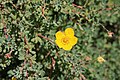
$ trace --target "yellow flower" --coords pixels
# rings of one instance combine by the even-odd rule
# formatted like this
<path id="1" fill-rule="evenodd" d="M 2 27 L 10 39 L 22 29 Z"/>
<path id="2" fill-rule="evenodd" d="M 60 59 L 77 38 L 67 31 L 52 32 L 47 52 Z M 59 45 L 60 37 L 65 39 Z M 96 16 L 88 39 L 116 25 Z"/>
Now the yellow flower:
<path id="1" fill-rule="evenodd" d="M 73 46 L 77 43 L 78 39 L 78 38 L 74 36 L 74 30 L 71 28 L 67 28 L 65 31 L 65 32 L 58 31 L 55 36 L 56 36 L 56 40 L 55 41 L 59 48 L 63 48 L 65 50 L 71 50 Z"/>
<path id="2" fill-rule="evenodd" d="M 105 62 L 105 59 L 103 57 L 99 56 L 97 59 L 98 62 L 101 63 Z"/>
<path id="3" fill-rule="evenodd" d="M 10 80 L 17 80 L 17 78 L 16 77 L 12 77 L 12 79 Z"/>

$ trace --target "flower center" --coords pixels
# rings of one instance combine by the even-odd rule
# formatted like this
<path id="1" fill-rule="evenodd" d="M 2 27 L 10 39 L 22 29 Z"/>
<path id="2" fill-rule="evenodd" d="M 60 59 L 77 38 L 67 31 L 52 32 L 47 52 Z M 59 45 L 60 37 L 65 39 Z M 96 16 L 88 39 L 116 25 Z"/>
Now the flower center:
<path id="1" fill-rule="evenodd" d="M 69 43 L 69 38 L 68 37 L 64 37 L 62 40 L 62 42 L 64 45 Z"/>

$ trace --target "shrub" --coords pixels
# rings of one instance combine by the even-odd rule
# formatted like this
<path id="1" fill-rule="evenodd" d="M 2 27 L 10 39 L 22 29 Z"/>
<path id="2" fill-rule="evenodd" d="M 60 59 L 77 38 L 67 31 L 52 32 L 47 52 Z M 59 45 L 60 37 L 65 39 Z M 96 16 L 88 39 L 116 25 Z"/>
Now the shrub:
<path id="1" fill-rule="evenodd" d="M 0 79 L 3 80 L 10 80 L 8 79 L 17 80 L 74 80 L 118 80 L 120 77 L 120 63 L 119 65 L 120 59 L 120 21 L 120 1 L 116 0 L 112 1 L 113 0 L 0 0 L 0 37 L 1 35 L 0 42 Z M 69 28 L 73 29 L 74 35 L 77 39 L 77 43 L 73 45 L 72 44 L 68 51 L 64 48 L 65 46 L 60 47 L 60 45 L 56 43 L 56 33 L 60 31 L 65 35 L 64 31 Z M 64 40 L 73 41 L 72 36 Z M 68 34 L 72 35 L 72 32 Z"/>

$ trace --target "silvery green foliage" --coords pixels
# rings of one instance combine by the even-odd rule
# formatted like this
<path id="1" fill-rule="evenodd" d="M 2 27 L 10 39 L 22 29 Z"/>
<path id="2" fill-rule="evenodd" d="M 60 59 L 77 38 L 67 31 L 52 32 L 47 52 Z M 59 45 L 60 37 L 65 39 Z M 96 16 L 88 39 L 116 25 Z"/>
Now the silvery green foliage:
<path id="1" fill-rule="evenodd" d="M 120 36 L 119 38 L 120 32 L 120 1 L 118 0 L 0 0 L 0 80 L 10 80 L 13 76 L 20 80 L 76 80 L 86 80 L 84 79 L 91 80 L 118 80 L 120 77 L 120 63 L 119 65 L 120 59 L 120 49 L 119 51 L 120 45 Z M 58 48 L 54 41 L 56 32 L 60 30 L 63 31 L 69 27 L 74 28 L 75 35 L 78 39 L 77 43 L 70 51 L 66 51 Z M 103 56 L 107 62 L 100 64 L 97 60 L 97 56 Z"/>

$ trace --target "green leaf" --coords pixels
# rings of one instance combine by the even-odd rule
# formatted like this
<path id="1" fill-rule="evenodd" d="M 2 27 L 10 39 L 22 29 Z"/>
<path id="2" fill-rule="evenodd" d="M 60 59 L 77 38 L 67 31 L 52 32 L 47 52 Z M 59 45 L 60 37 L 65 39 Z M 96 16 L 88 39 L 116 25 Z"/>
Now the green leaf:
<path id="1" fill-rule="evenodd" d="M 24 60 L 25 58 L 25 52 L 24 51 L 20 49 L 18 59 L 20 60 Z"/>

